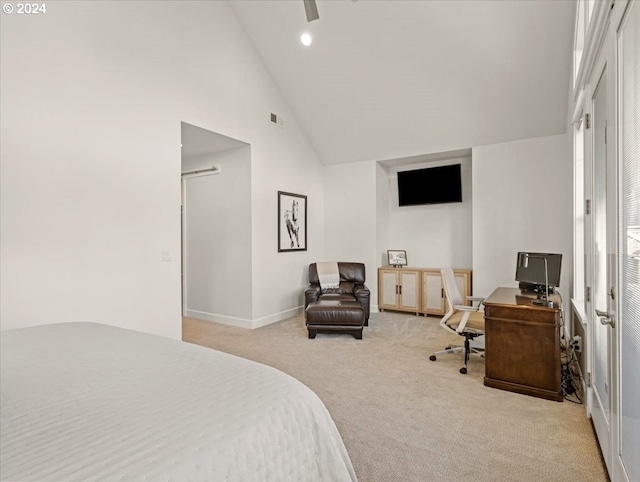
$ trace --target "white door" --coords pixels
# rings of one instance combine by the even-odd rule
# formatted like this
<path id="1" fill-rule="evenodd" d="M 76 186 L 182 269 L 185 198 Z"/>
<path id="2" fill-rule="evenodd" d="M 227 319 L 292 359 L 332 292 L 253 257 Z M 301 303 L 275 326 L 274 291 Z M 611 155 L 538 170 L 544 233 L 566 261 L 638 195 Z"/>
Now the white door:
<path id="1" fill-rule="evenodd" d="M 588 395 L 590 411 L 606 465 L 611 471 L 612 449 L 612 409 L 616 402 L 614 385 L 617 371 L 615 362 L 616 344 L 615 329 L 617 281 L 616 258 L 616 187 L 615 138 L 612 131 L 610 92 L 612 80 L 604 52 L 599 68 L 595 69 L 590 83 L 592 95 L 591 109 L 592 123 L 590 139 L 592 158 L 592 227 L 590 251 L 592 260 L 590 274 L 592 290 L 592 299 L 588 306 L 588 314 L 591 338 L 590 354 L 591 384 Z"/>
<path id="2" fill-rule="evenodd" d="M 618 102 L 620 126 L 619 150 L 620 200 L 619 232 L 620 240 L 619 248 L 620 284 L 618 319 L 620 350 L 619 404 L 614 411 L 614 455 L 610 472 L 613 480 L 640 481 L 640 378 L 638 368 L 640 357 L 640 81 L 640 2 L 629 2 L 617 32 L 617 42 L 619 66 L 618 71 Z"/>
<path id="3" fill-rule="evenodd" d="M 215 182 L 218 178 L 212 171 L 208 173 L 184 175 L 182 179 L 182 194 L 182 282 L 183 316 L 207 319 L 220 307 L 225 307 L 223 298 L 227 295 L 220 289 L 220 283 L 215 274 L 221 264 L 219 233 L 220 219 L 218 193 Z"/>

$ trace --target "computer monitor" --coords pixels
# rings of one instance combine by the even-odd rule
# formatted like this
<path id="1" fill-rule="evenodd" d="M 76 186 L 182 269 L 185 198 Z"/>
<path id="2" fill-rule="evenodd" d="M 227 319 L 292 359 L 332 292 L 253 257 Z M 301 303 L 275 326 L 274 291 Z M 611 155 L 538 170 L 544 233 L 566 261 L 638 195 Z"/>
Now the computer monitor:
<path id="1" fill-rule="evenodd" d="M 562 254 L 550 253 L 522 252 L 518 252 L 516 273 L 515 280 L 520 283 L 520 288 L 532 291 L 545 291 L 545 258 L 547 262 L 547 270 L 549 291 L 551 292 L 553 287 L 558 287 L 560 284 Z"/>

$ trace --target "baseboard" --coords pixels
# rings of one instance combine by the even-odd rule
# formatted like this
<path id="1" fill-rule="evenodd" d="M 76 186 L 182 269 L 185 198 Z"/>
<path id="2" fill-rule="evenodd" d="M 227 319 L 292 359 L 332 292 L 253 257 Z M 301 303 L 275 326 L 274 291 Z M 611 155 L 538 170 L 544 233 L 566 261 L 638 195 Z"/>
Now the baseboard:
<path id="1" fill-rule="evenodd" d="M 192 318 L 224 324 L 243 328 L 252 329 L 259 328 L 297 315 L 303 312 L 303 307 L 299 306 L 291 309 L 253 320 L 199 311 L 186 309 L 183 316 Z"/>
<path id="2" fill-rule="evenodd" d="M 186 309 L 184 313 L 184 316 L 192 318 L 224 324 L 238 327 L 251 329 L 253 326 L 252 320 L 241 318 L 217 314 Z"/>
<path id="3" fill-rule="evenodd" d="M 293 308 L 277 313 L 264 317 L 256 319 L 252 321 L 252 328 L 259 328 L 297 315 L 303 312 L 303 306 Z"/>

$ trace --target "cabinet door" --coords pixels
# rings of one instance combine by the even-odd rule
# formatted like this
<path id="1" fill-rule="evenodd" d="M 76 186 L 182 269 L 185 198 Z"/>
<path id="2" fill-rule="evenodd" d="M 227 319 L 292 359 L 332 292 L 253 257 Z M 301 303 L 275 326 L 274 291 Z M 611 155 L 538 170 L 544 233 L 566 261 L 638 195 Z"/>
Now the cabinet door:
<path id="1" fill-rule="evenodd" d="M 423 273 L 423 300 L 422 311 L 429 314 L 443 315 L 445 311 L 444 306 L 443 287 L 441 274 L 439 270 L 425 270 Z"/>
<path id="2" fill-rule="evenodd" d="M 463 304 L 467 305 L 471 305 L 472 303 L 466 299 L 467 296 L 471 296 L 471 270 L 454 270 L 454 277 L 463 301 Z"/>
<path id="3" fill-rule="evenodd" d="M 381 270 L 379 273 L 379 307 L 393 309 L 397 307 L 397 274 L 395 270 L 393 271 Z"/>
<path id="4" fill-rule="evenodd" d="M 399 274 L 401 290 L 400 304 L 400 308 L 403 309 L 419 312 L 420 310 L 420 292 L 419 285 L 420 281 L 419 276 L 419 272 L 415 271 L 404 271 Z"/>

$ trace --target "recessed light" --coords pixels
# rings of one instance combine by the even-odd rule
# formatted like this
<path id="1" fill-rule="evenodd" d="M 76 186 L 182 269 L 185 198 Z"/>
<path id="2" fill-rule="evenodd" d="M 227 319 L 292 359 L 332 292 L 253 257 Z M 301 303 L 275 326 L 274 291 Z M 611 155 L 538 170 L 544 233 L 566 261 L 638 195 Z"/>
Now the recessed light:
<path id="1" fill-rule="evenodd" d="M 300 38 L 301 42 L 304 46 L 310 46 L 312 42 L 312 38 L 310 34 L 308 33 L 303 33 Z"/>

